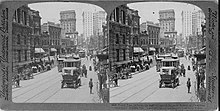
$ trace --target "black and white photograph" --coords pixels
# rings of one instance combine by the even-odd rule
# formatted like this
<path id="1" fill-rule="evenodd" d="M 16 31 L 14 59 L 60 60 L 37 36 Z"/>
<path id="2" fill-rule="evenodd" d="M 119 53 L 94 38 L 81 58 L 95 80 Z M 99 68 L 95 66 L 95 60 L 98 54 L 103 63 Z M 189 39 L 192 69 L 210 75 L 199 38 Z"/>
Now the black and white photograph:
<path id="1" fill-rule="evenodd" d="M 107 79 L 106 72 L 108 65 L 106 61 L 107 59 L 107 48 L 105 44 L 107 40 L 104 36 L 106 28 L 106 12 L 101 8 L 95 5 L 79 3 L 65 3 L 48 2 L 44 3 L 38 3 L 25 5 L 17 9 L 14 14 L 12 31 L 13 35 L 13 70 L 12 101 L 18 103 L 103 103 L 104 93 L 108 94 L 107 89 L 104 84 Z"/>
<path id="2" fill-rule="evenodd" d="M 189 0 L 121 0 L 117 1 L 107 0 L 30 0 L 2 0 L 0 3 L 0 109 L 5 110 L 102 110 L 191 110 L 195 111 L 218 110 L 218 61 L 219 57 L 218 52 L 219 47 L 218 0 L 197 0 L 193 1 Z"/>
<path id="3" fill-rule="evenodd" d="M 110 103 L 129 103 L 152 102 L 204 102 L 206 97 L 205 91 L 206 85 L 205 79 L 206 71 L 206 56 L 205 52 L 206 48 L 205 41 L 206 35 L 204 34 L 206 21 L 205 16 L 202 10 L 196 6 L 184 3 L 144 3 L 134 3 L 122 5 L 115 9 L 110 16 L 109 29 L 110 44 L 109 45 L 109 59 L 111 66 L 110 85 Z"/>

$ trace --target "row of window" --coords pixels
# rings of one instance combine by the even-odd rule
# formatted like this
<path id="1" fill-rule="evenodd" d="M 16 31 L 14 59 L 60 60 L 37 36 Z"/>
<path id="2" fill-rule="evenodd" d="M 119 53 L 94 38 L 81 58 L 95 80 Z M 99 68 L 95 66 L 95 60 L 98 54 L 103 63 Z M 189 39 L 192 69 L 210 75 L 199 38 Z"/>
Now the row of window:
<path id="1" fill-rule="evenodd" d="M 141 41 L 141 45 L 158 45 L 158 40 L 156 39 L 148 39 L 150 40 L 146 39 L 141 39 L 140 43 Z"/>
<path id="2" fill-rule="evenodd" d="M 118 32 L 116 35 L 116 42 L 114 43 L 119 44 L 120 42 L 120 40 Z M 126 36 L 124 35 L 122 35 L 122 44 L 126 44 Z"/>
<path id="3" fill-rule="evenodd" d="M 19 62 L 26 61 L 30 60 L 30 52 L 27 51 L 29 50 L 14 50 L 13 53 L 13 61 L 14 63 Z"/>
<path id="4" fill-rule="evenodd" d="M 120 60 L 120 50 L 122 50 L 123 58 L 124 62 L 126 59 L 126 50 L 124 49 L 116 49 L 116 61 L 118 62 L 123 60 Z"/>

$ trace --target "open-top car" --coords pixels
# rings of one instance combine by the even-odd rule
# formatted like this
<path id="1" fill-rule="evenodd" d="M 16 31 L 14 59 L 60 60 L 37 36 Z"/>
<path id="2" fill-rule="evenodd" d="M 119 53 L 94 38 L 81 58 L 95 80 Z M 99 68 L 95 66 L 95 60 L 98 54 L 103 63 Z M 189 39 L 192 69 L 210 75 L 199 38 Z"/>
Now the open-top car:
<path id="1" fill-rule="evenodd" d="M 162 86 L 166 86 L 168 85 L 173 87 L 171 88 L 174 88 L 179 85 L 179 75 L 177 69 L 178 68 L 172 67 L 161 67 L 160 71 L 159 75 L 160 74 L 159 88 L 161 88 Z"/>

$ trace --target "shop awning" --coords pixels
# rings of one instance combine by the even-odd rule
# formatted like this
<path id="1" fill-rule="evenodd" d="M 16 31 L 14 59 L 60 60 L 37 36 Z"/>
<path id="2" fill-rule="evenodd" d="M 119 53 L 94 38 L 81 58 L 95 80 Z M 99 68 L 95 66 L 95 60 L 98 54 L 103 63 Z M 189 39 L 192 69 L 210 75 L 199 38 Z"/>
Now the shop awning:
<path id="1" fill-rule="evenodd" d="M 45 51 L 41 48 L 35 48 L 35 53 L 45 53 Z"/>
<path id="2" fill-rule="evenodd" d="M 144 52 L 144 50 L 140 47 L 134 47 L 134 53 L 140 52 Z"/>
<path id="3" fill-rule="evenodd" d="M 150 46 L 149 51 L 155 51 L 157 50 L 153 47 L 151 47 Z"/>
<path id="4" fill-rule="evenodd" d="M 51 48 L 51 51 L 56 52 L 57 50 L 55 48 Z"/>
<path id="5" fill-rule="evenodd" d="M 126 64 L 132 61 L 133 60 L 127 60 L 127 61 L 115 62 L 115 65 L 119 65 Z"/>

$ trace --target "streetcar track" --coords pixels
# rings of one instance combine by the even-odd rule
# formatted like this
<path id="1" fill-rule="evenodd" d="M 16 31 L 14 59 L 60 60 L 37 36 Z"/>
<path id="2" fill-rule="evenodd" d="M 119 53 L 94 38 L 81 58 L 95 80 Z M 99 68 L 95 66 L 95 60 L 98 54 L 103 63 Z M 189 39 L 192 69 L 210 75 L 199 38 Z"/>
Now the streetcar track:
<path id="1" fill-rule="evenodd" d="M 30 98 L 25 101 L 26 102 L 40 94 L 48 89 L 52 88 L 54 88 L 50 86 L 57 85 L 55 84 L 59 82 L 60 81 L 56 81 L 56 82 L 51 85 L 50 85 L 46 88 L 43 90 L 39 92 Z"/>
<path id="2" fill-rule="evenodd" d="M 128 83 L 124 85 L 119 87 L 120 88 L 124 87 L 133 83 L 133 82 L 129 82 L 131 83 Z M 141 78 L 134 81 L 135 82 L 141 80 L 146 79 L 147 78 Z M 114 88 L 116 89 L 112 89 L 111 91 L 117 90 L 119 88 Z M 150 78 L 155 76 L 157 75 L 152 75 L 154 76 L 150 76 Z"/>
<path id="3" fill-rule="evenodd" d="M 52 78 L 54 79 L 50 79 L 40 84 L 39 84 L 35 87 L 31 89 L 26 92 L 16 96 L 11 99 L 17 98 L 17 97 L 27 93 L 36 88 L 40 86 L 45 83 L 49 83 L 47 82 L 53 80 L 57 77 Z"/>
<path id="4" fill-rule="evenodd" d="M 28 85 L 16 90 L 12 91 L 13 92 L 19 91 L 20 90 L 24 88 L 26 88 L 32 85 L 40 82 L 41 81 L 45 81 L 43 80 L 49 79 L 47 78 L 52 76 L 54 75 L 50 75 L 45 77 L 43 78 L 45 79 L 40 80 Z M 48 71 L 47 73 L 49 73 Z M 58 75 L 57 74 L 57 76 L 58 76 Z"/>
<path id="5" fill-rule="evenodd" d="M 52 95 L 45 99 L 42 103 L 43 103 L 49 99 L 57 93 L 58 93 L 58 91 L 62 90 L 60 89 L 59 89 L 55 91 Z"/>
<path id="6" fill-rule="evenodd" d="M 137 84 L 132 87 L 135 87 L 139 85 L 141 83 L 147 82 L 145 81 L 148 80 L 149 80 L 158 75 L 154 75 L 153 77 L 149 78 L 146 79 L 146 80 L 142 81 L 141 80 L 139 84 L 139 81 L 138 84 Z M 112 96 L 110 96 L 110 98 L 114 97 L 122 93 L 131 89 L 132 88 L 127 88 L 127 89 L 122 91 L 119 93 Z M 158 80 L 157 79 L 157 81 L 158 81 Z M 136 82 L 136 83 L 137 83 L 138 82 Z M 111 90 L 111 92 L 112 92 L 112 91 Z"/>
<path id="7" fill-rule="evenodd" d="M 120 103 L 127 100 L 128 99 L 140 92 L 151 86 L 153 84 L 159 81 L 157 80 L 155 81 L 154 81 L 150 84 L 143 88 L 137 92 L 129 96 L 125 99 L 120 102 Z M 158 90 L 158 89 L 157 88 L 157 90 Z"/>

